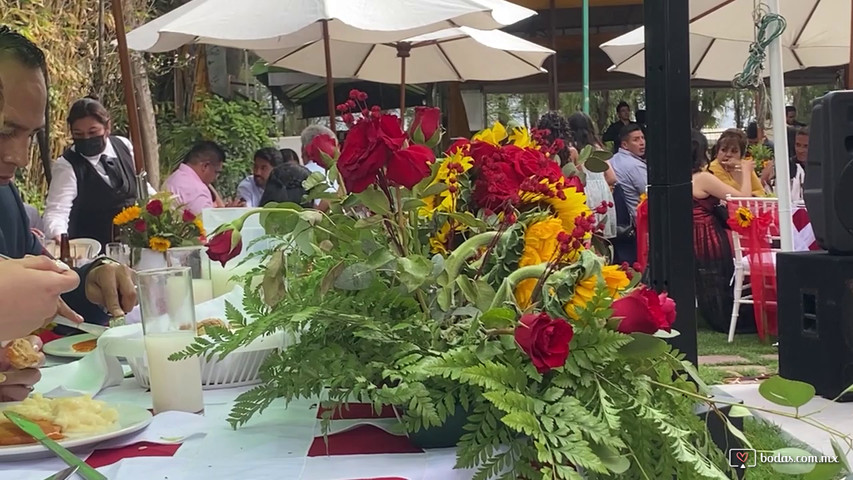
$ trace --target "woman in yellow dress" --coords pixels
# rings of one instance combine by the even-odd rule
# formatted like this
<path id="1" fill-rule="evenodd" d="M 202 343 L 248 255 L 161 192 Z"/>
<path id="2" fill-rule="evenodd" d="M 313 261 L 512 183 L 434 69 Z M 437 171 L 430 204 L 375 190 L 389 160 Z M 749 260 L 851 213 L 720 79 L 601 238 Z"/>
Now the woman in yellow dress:
<path id="1" fill-rule="evenodd" d="M 717 142 L 717 151 L 716 158 L 709 164 L 708 171 L 728 185 L 735 189 L 740 189 L 743 175 L 751 175 L 752 196 L 761 197 L 765 196 L 765 191 L 759 178 L 753 168 L 743 169 L 741 164 L 747 149 L 747 136 L 739 129 L 731 128 L 723 132 Z"/>

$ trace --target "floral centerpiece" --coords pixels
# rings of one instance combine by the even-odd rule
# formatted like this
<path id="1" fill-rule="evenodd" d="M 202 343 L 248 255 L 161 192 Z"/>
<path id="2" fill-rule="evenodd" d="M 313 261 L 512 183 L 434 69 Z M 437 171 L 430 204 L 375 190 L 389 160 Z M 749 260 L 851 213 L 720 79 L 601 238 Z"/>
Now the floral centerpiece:
<path id="1" fill-rule="evenodd" d="M 161 193 L 152 196 L 146 201 L 127 207 L 114 217 L 113 222 L 117 229 L 122 242 L 130 246 L 133 252 L 131 265 L 144 261 L 147 252 L 152 252 L 152 256 L 162 257 L 164 263 L 168 263 L 165 253 L 171 249 L 186 247 L 194 247 L 201 248 L 206 242 L 206 233 L 200 217 L 176 204 L 169 193 Z"/>
<path id="2" fill-rule="evenodd" d="M 396 406 L 403 426 L 412 436 L 460 421 L 466 426 L 447 442 L 458 446 L 457 468 L 476 468 L 475 479 L 680 478 L 732 478 L 725 457 L 711 442 L 705 423 L 694 413 L 698 402 L 710 403 L 708 393 L 690 365 L 660 337 L 674 335 L 675 302 L 641 284 L 635 272 L 607 263 L 589 247 L 597 226 L 576 176 L 566 176 L 551 158 L 554 146 L 541 143 L 542 135 L 520 128 L 508 130 L 500 124 L 452 145 L 439 159 L 417 141 L 432 139 L 437 127 L 416 118 L 414 131 L 404 132 L 398 118 L 368 107 L 363 94 L 353 91 L 349 103 L 338 107 L 351 130 L 341 152 L 325 139 L 313 150 L 347 191 L 326 213 L 281 203 L 251 212 L 216 231 L 209 247 L 224 262 L 240 253 L 242 225 L 248 215 L 258 214 L 268 233 L 282 241 L 264 254 L 260 289 L 248 289 L 244 301 L 247 318 L 231 307 L 226 312 L 236 334 L 219 328 L 172 358 L 222 355 L 280 329 L 299 337 L 299 343 L 268 357 L 261 368 L 262 384 L 240 396 L 228 420 L 235 428 L 278 399 L 319 398 L 328 409 L 325 418 L 351 401 Z M 303 184 L 312 198 L 328 190 L 322 175 L 316 173 Z M 746 439 L 724 416 L 729 429 Z M 774 397 L 790 395 L 777 386 Z"/>
<path id="3" fill-rule="evenodd" d="M 153 196 L 146 202 L 140 204 L 127 207 L 114 217 L 113 223 L 118 229 L 121 239 L 132 248 L 146 248 L 160 252 L 164 252 L 170 248 L 176 247 L 201 246 L 206 242 L 206 234 L 200 218 L 188 210 L 176 206 L 169 194 L 160 193 Z"/>

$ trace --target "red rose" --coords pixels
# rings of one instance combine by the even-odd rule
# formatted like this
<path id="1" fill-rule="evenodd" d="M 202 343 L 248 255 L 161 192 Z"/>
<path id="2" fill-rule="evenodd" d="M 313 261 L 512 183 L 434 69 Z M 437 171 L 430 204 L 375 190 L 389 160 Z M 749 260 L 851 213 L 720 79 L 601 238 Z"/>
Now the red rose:
<path id="1" fill-rule="evenodd" d="M 529 357 L 539 373 L 544 373 L 554 368 L 558 368 L 564 365 L 569 354 L 569 345 L 573 337 L 573 330 L 571 325 L 563 319 L 552 319 L 545 313 L 521 315 L 520 323 L 515 330 L 515 340 L 520 347 Z"/>
<path id="2" fill-rule="evenodd" d="M 402 148 L 406 140 L 406 136 L 400 127 L 398 118 L 390 115 L 382 115 L 378 118 L 374 117 L 363 118 L 352 127 L 349 131 L 337 164 L 340 175 L 348 191 L 355 193 L 362 192 L 375 182 L 378 173 L 387 166 L 393 155 Z"/>
<path id="3" fill-rule="evenodd" d="M 223 267 L 231 259 L 239 255 L 242 250 L 242 241 L 240 232 L 238 230 L 230 229 L 219 233 L 209 240 L 207 247 L 207 253 L 209 258 L 213 261 L 219 261 Z"/>
<path id="4" fill-rule="evenodd" d="M 659 330 L 670 331 L 676 317 L 675 302 L 664 293 L 658 294 L 644 285 L 633 291 L 628 295 L 617 300 L 612 304 L 613 316 L 622 318 L 617 330 L 623 333 L 632 333 L 636 332 L 653 334 Z"/>
<path id="5" fill-rule="evenodd" d="M 441 109 L 433 107 L 420 106 L 415 107 L 413 120 L 409 130 L 409 136 L 414 143 L 432 148 L 436 147 L 440 141 L 442 136 L 441 119 Z"/>
<path id="6" fill-rule="evenodd" d="M 141 219 L 135 221 L 133 226 L 134 230 L 135 230 L 140 233 L 144 233 L 147 227 L 147 225 L 145 221 Z"/>
<path id="7" fill-rule="evenodd" d="M 195 214 L 188 210 L 184 210 L 182 214 L 182 218 L 183 222 L 188 223 L 193 222 L 196 218 Z"/>
<path id="8" fill-rule="evenodd" d="M 479 170 L 474 185 L 472 197 L 478 207 L 500 212 L 505 210 L 509 206 L 518 202 L 519 198 L 520 180 L 510 164 L 500 160 L 487 160 Z"/>
<path id="9" fill-rule="evenodd" d="M 158 217 L 163 213 L 163 204 L 159 199 L 155 199 L 148 202 L 146 206 L 147 212 L 153 216 Z"/>
<path id="10" fill-rule="evenodd" d="M 502 152 L 507 159 L 512 163 L 514 171 L 523 179 L 534 178 L 538 180 L 545 178 L 552 182 L 558 182 L 563 176 L 560 166 L 543 155 L 541 151 L 530 149 L 522 149 L 513 145 L 502 147 Z"/>
<path id="11" fill-rule="evenodd" d="M 393 156 L 387 167 L 387 176 L 390 181 L 398 185 L 411 189 L 422 180 L 431 174 L 431 170 L 429 165 L 435 161 L 435 156 L 432 150 L 426 146 L 418 145 L 412 145 L 409 148 L 397 151 Z"/>
<path id="12" fill-rule="evenodd" d="M 316 136 L 309 144 L 306 148 L 306 155 L 307 159 L 316 163 L 324 168 L 328 168 L 336 161 L 340 154 L 337 141 L 334 137 L 322 134 Z"/>

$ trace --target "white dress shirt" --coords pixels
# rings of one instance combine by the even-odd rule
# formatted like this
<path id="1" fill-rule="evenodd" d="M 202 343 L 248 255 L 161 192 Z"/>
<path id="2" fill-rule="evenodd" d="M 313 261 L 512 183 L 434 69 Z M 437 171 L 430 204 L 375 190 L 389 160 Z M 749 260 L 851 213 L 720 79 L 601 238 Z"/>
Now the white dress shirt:
<path id="1" fill-rule="evenodd" d="M 54 161 L 52 168 L 52 177 L 48 193 L 43 218 L 46 238 L 54 238 L 68 232 L 68 225 L 73 203 L 77 195 L 77 180 L 75 171 L 69 161 L 62 156 Z M 108 138 L 105 151 L 95 157 L 85 157 L 107 184 L 111 185 L 108 175 L 99 161 L 101 154 L 117 160 L 118 156 Z M 127 146 L 132 156 L 133 148 L 131 142 L 126 138 L 118 136 L 116 137 Z M 148 185 L 149 194 L 157 193 L 152 186 Z M 70 149 L 75 150 L 74 145 Z"/>
<path id="2" fill-rule="evenodd" d="M 238 198 L 240 198 L 246 202 L 246 207 L 259 207 L 261 199 L 265 190 L 255 183 L 253 175 L 250 175 L 239 183 L 237 188 Z"/>

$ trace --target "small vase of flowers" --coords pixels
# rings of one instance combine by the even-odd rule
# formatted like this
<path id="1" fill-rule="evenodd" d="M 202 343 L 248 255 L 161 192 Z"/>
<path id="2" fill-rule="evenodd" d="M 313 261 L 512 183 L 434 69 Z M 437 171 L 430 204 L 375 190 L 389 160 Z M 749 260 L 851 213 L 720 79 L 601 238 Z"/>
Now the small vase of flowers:
<path id="1" fill-rule="evenodd" d="M 127 207 L 114 217 L 113 222 L 118 229 L 120 240 L 131 247 L 131 267 L 137 270 L 142 270 L 175 266 L 191 266 L 195 277 L 201 278 L 204 274 L 204 264 L 209 262 L 202 261 L 203 247 L 206 243 L 206 234 L 200 217 L 176 204 L 169 194 L 157 194 L 145 202 Z"/>

